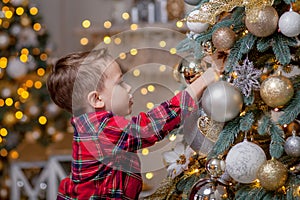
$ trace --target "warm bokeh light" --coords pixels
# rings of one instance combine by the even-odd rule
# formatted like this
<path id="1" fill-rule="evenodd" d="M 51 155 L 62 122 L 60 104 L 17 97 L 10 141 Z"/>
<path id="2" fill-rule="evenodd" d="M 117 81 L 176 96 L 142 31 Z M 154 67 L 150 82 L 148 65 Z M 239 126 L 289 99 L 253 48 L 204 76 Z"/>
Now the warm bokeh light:
<path id="1" fill-rule="evenodd" d="M 134 48 L 130 50 L 130 54 L 133 55 L 133 56 L 138 54 L 138 50 Z"/>
<path id="2" fill-rule="evenodd" d="M 33 87 L 33 81 L 31 80 L 27 80 L 25 84 L 26 86 L 26 87 L 30 88 Z"/>
<path id="3" fill-rule="evenodd" d="M 134 31 L 138 29 L 138 25 L 136 24 L 131 24 L 130 28 L 133 32 Z"/>
<path id="4" fill-rule="evenodd" d="M 0 107 L 3 107 L 5 105 L 5 101 L 2 99 L 0 99 Z"/>
<path id="5" fill-rule="evenodd" d="M 88 19 L 84 20 L 83 19 L 82 26 L 84 28 L 88 28 L 92 25 L 91 24 L 90 20 L 86 20 Z"/>
<path id="6" fill-rule="evenodd" d="M 1 57 L 0 60 L 0 68 L 4 69 L 4 68 L 8 67 L 7 66 L 8 59 L 5 57 Z"/>
<path id="7" fill-rule="evenodd" d="M 135 69 L 134 71 L 133 69 L 133 75 L 136 77 L 140 76 L 140 70 L 139 69 Z"/>
<path id="8" fill-rule="evenodd" d="M 122 17 L 124 20 L 128 20 L 130 17 L 129 13 L 125 12 L 123 14 L 122 12 Z"/>
<path id="9" fill-rule="evenodd" d="M 166 42 L 164 41 L 160 41 L 159 44 L 160 47 L 165 47 L 166 46 Z"/>
<path id="10" fill-rule="evenodd" d="M 118 37 L 114 39 L 114 43 L 117 45 L 121 44 L 122 41 L 121 38 Z"/>
<path id="11" fill-rule="evenodd" d="M 41 77 L 45 75 L 45 69 L 41 68 L 40 67 L 37 71 L 38 76 L 42 76 Z"/>
<path id="12" fill-rule="evenodd" d="M 5 100 L 5 104 L 8 106 L 12 106 L 14 101 L 13 100 L 12 98 L 8 98 Z"/>
<path id="13" fill-rule="evenodd" d="M 181 28 L 183 27 L 184 23 L 181 21 L 177 21 L 176 23 L 176 27 Z"/>
<path id="14" fill-rule="evenodd" d="M 37 80 L 34 84 L 34 86 L 36 89 L 40 89 L 42 86 L 42 82 L 38 81 Z"/>
<path id="15" fill-rule="evenodd" d="M 149 149 L 148 148 L 144 148 L 143 150 L 142 148 L 142 155 L 146 156 L 147 155 L 149 154 Z"/>
<path id="16" fill-rule="evenodd" d="M 175 134 L 171 134 L 170 136 L 169 134 L 169 140 L 171 141 L 175 141 L 177 137 Z"/>
<path id="17" fill-rule="evenodd" d="M 80 44 L 84 46 L 88 44 L 89 42 L 88 38 L 84 37 L 80 39 Z"/>
<path id="18" fill-rule="evenodd" d="M 24 99 L 28 99 L 29 95 L 29 92 L 25 90 L 21 93 L 21 97 Z"/>
<path id="19" fill-rule="evenodd" d="M 165 72 L 166 70 L 166 65 L 161 65 L 159 68 L 160 72 Z"/>
<path id="20" fill-rule="evenodd" d="M 40 23 L 36 23 L 33 25 L 33 29 L 36 31 L 40 31 L 42 26 L 41 25 Z"/>
<path id="21" fill-rule="evenodd" d="M 150 172 L 149 172 L 147 173 L 146 173 L 145 177 L 147 177 L 145 178 L 149 180 L 153 178 L 154 174 Z"/>
<path id="22" fill-rule="evenodd" d="M 170 51 L 171 54 L 176 54 L 177 53 L 176 48 L 171 48 Z"/>
<path id="23" fill-rule="evenodd" d="M 154 92 L 155 90 L 155 86 L 151 85 L 150 84 L 147 88 L 149 92 Z"/>
<path id="24" fill-rule="evenodd" d="M 45 125 L 47 122 L 47 118 L 44 116 L 40 116 L 38 120 L 41 125 Z"/>
<path id="25" fill-rule="evenodd" d="M 119 54 L 119 58 L 123 60 L 126 59 L 126 53 L 123 52 Z"/>
<path id="26" fill-rule="evenodd" d="M 46 53 L 42 53 L 40 56 L 40 58 L 42 61 L 46 61 L 48 59 L 48 55 Z"/>
<path id="27" fill-rule="evenodd" d="M 33 15 L 37 15 L 38 13 L 38 8 L 36 7 L 31 7 L 30 10 L 30 14 Z"/>
<path id="28" fill-rule="evenodd" d="M 111 37 L 109 36 L 105 36 L 103 40 L 105 44 L 110 44 L 111 42 Z"/>
<path id="29" fill-rule="evenodd" d="M 7 136 L 8 132 L 6 128 L 1 128 L 0 131 L 0 135 L 4 137 Z"/>
<path id="30" fill-rule="evenodd" d="M 141 92 L 142 95 L 146 95 L 148 92 L 149 91 L 145 88 L 141 88 L 140 92 Z"/>
<path id="31" fill-rule="evenodd" d="M 12 18 L 13 14 L 13 12 L 9 10 L 7 11 L 5 11 L 5 17 L 8 19 Z"/>
<path id="32" fill-rule="evenodd" d="M 8 155 L 8 151 L 6 149 L 2 148 L 0 151 L 0 155 L 3 157 L 9 156 Z"/>
<path id="33" fill-rule="evenodd" d="M 16 150 L 12 150 L 10 153 L 10 157 L 13 159 L 18 159 L 19 158 L 19 154 Z"/>
<path id="34" fill-rule="evenodd" d="M 148 109 L 150 109 L 154 108 L 154 103 L 150 102 L 149 101 L 146 105 L 147 110 Z"/>
<path id="35" fill-rule="evenodd" d="M 112 24 L 110 21 L 105 21 L 103 25 L 105 29 L 106 28 L 107 29 L 111 28 Z"/>
<path id="36" fill-rule="evenodd" d="M 22 7 L 18 7 L 16 10 L 16 14 L 20 16 L 21 15 L 24 13 L 24 8 Z"/>
<path id="37" fill-rule="evenodd" d="M 24 114 L 20 111 L 18 111 L 15 113 L 15 117 L 18 119 L 22 119 L 23 115 Z"/>
<path id="38" fill-rule="evenodd" d="M 26 63 L 28 60 L 28 56 L 26 54 L 22 54 L 20 57 L 20 61 L 24 63 Z"/>

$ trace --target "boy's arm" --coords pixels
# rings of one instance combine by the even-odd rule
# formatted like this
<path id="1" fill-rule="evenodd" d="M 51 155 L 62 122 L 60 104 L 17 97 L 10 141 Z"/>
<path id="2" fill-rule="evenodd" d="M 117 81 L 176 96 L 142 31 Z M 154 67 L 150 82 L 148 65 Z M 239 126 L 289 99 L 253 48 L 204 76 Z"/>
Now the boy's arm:
<path id="1" fill-rule="evenodd" d="M 122 131 L 119 136 L 113 135 L 107 137 L 110 138 L 114 138 L 112 142 L 117 145 L 116 149 L 129 151 L 133 151 L 153 145 L 156 142 L 163 139 L 169 132 L 178 127 L 179 127 L 184 120 L 186 118 L 193 112 L 197 112 L 197 101 L 201 96 L 203 92 L 207 85 L 217 80 L 218 80 L 218 74 L 212 69 L 208 69 L 201 77 L 196 80 L 185 90 L 179 93 L 171 99 L 162 103 L 155 108 L 145 113 L 143 112 L 138 115 L 131 118 L 131 120 L 125 122 L 121 119 L 118 120 L 124 129 Z"/>

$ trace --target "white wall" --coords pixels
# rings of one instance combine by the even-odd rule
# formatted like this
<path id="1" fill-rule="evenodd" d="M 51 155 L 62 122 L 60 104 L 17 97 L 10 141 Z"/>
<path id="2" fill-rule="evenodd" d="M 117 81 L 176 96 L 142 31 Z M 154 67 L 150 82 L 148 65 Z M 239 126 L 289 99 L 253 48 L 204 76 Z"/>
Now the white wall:
<path id="1" fill-rule="evenodd" d="M 54 44 L 55 48 L 53 54 L 59 56 L 82 49 L 79 43 L 79 36 L 76 30 L 81 27 L 81 22 L 85 19 L 91 19 L 92 25 L 101 24 L 106 20 L 111 19 L 111 15 L 113 12 L 113 1 L 105 0 L 44 0 L 40 1 L 36 0 L 34 2 L 40 9 L 40 14 L 43 18 L 44 24 L 46 24 L 48 31 L 50 35 L 50 39 Z"/>

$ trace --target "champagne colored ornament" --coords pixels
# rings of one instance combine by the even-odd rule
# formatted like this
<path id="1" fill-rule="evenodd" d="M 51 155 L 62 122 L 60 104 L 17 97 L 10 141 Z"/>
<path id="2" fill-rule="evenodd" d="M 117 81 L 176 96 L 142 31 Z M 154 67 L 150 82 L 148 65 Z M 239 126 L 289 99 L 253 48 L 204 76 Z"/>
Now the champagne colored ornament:
<path id="1" fill-rule="evenodd" d="M 231 29 L 228 27 L 220 27 L 222 28 L 218 28 L 215 32 L 214 30 L 212 37 L 212 41 L 215 47 L 216 48 L 221 51 L 225 51 L 228 50 L 234 45 L 235 41 L 235 32 Z"/>
<path id="2" fill-rule="evenodd" d="M 202 98 L 202 107 L 205 113 L 214 120 L 218 122 L 225 122 L 230 120 L 236 117 L 240 112 L 243 106 L 243 100 L 242 96 L 240 92 L 237 88 L 233 86 L 229 83 L 225 81 L 219 81 L 209 85 L 204 92 Z"/>
<path id="3" fill-rule="evenodd" d="M 285 151 L 289 156 L 294 157 L 300 157 L 300 137 L 298 136 L 296 136 L 296 131 L 293 131 L 293 135 L 290 137 L 288 137 L 285 143 L 284 147 Z"/>
<path id="4" fill-rule="evenodd" d="M 277 28 L 278 18 L 279 18 L 276 9 L 271 6 L 266 6 L 266 7 L 260 10 L 257 15 L 255 14 L 250 14 L 252 13 L 246 14 L 245 24 L 249 32 L 258 37 L 265 37 L 269 36 L 275 32 Z"/>
<path id="5" fill-rule="evenodd" d="M 268 106 L 273 107 L 281 107 L 283 106 L 290 101 L 294 94 L 294 90 L 292 82 L 287 78 L 285 76 L 279 75 L 273 75 L 275 76 L 271 76 L 264 80 L 262 84 L 261 85 L 260 91 L 260 95 L 263 100 Z"/>
<path id="6" fill-rule="evenodd" d="M 282 34 L 288 37 L 294 37 L 299 35 L 300 33 L 300 14 L 291 10 L 292 11 L 285 12 L 279 19 L 278 25 L 280 30 Z"/>
<path id="7" fill-rule="evenodd" d="M 200 116 L 197 122 L 198 128 L 203 135 L 205 135 L 205 137 L 214 142 L 216 142 L 220 133 L 222 130 L 224 126 L 224 123 L 215 121 L 210 119 L 209 117 L 205 116 Z"/>
<path id="8" fill-rule="evenodd" d="M 208 23 L 203 23 L 198 20 L 199 12 L 199 10 L 195 10 L 193 11 L 188 15 L 186 24 L 190 31 L 194 32 L 195 33 L 200 33 L 206 31 L 208 29 L 209 25 Z"/>
<path id="9" fill-rule="evenodd" d="M 226 163 L 226 170 L 230 176 L 231 177 L 236 181 L 242 183 L 249 183 L 253 182 L 256 178 L 256 175 L 260 165 L 266 161 L 266 156 L 262 148 L 259 146 L 253 143 L 246 140 L 242 141 L 244 142 L 239 143 L 232 147 L 228 153 L 225 161 Z"/>
<path id="10" fill-rule="evenodd" d="M 262 164 L 259 168 L 257 172 L 257 178 L 259 179 L 261 186 L 267 190 L 275 190 L 279 188 L 284 185 L 286 181 L 288 176 L 288 172 L 285 166 L 280 162 L 274 159 L 271 159 Z"/>

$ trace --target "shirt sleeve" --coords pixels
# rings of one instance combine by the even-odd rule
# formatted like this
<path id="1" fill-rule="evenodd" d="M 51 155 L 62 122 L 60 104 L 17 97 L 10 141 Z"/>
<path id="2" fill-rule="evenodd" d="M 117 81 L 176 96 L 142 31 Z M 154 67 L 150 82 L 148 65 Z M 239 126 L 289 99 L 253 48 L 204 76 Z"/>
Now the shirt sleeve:
<path id="1" fill-rule="evenodd" d="M 138 115 L 133 117 L 129 120 L 124 118 L 115 116 L 114 123 L 119 123 L 114 125 L 120 127 L 120 134 L 114 134 L 113 131 L 103 131 L 106 133 L 106 137 L 112 139 L 111 143 L 115 143 L 115 148 L 112 152 L 118 152 L 119 150 L 123 150 L 133 152 L 139 149 L 147 147 L 152 145 L 156 142 L 163 139 L 169 132 L 178 127 L 183 123 L 183 119 L 190 115 L 193 112 L 195 112 L 197 107 L 195 102 L 187 91 L 182 91 L 171 99 L 162 103 L 158 106 L 147 112 L 143 112 Z"/>

